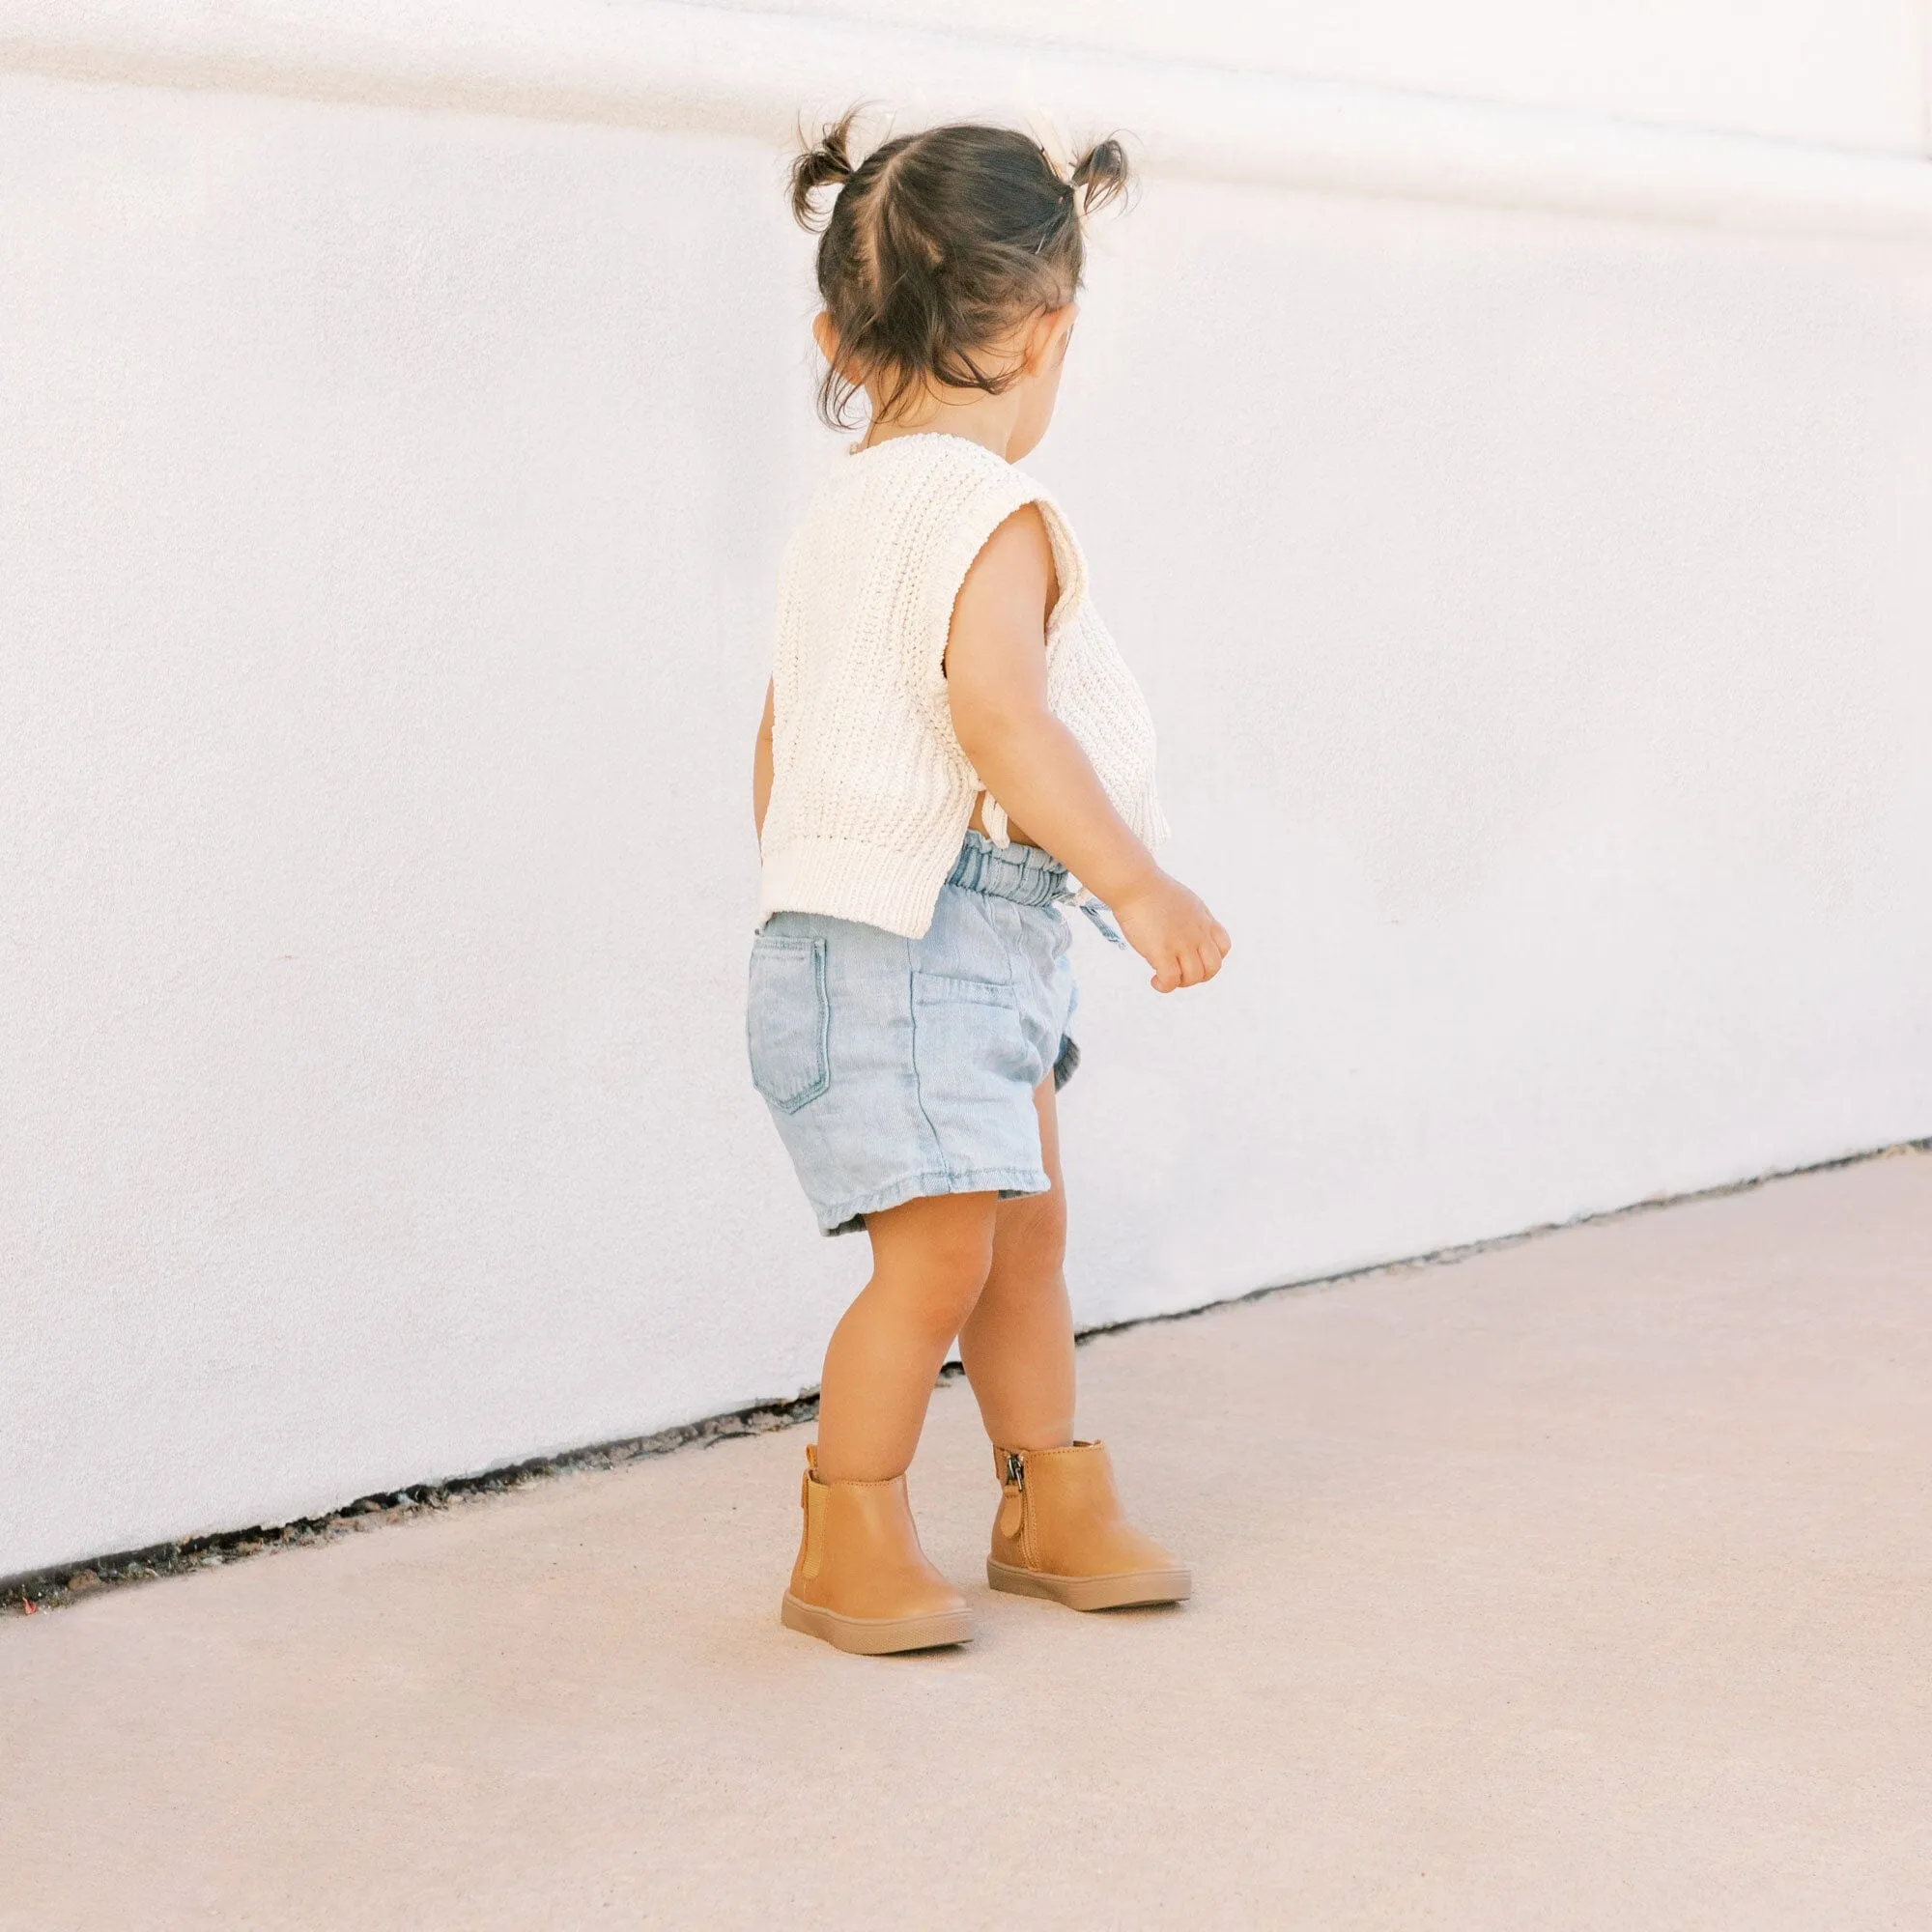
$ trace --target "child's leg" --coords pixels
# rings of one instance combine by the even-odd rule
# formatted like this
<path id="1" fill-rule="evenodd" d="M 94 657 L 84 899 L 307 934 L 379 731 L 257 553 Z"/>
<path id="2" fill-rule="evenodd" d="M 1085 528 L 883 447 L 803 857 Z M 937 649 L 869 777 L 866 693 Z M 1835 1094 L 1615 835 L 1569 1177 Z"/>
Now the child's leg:
<path id="1" fill-rule="evenodd" d="M 873 1251 L 873 1276 L 840 1320 L 828 1348 L 821 1382 L 816 1449 L 818 1472 L 825 1482 L 874 1481 L 899 1476 L 911 1463 L 940 1367 L 984 1288 L 994 1257 L 996 1194 L 981 1192 L 919 1198 L 866 1218 Z"/>
<path id="2" fill-rule="evenodd" d="M 998 1208 L 992 1267 L 986 1286 L 961 1335 L 962 1353 L 1002 1477 L 1002 1500 L 993 1527 L 987 1576 L 995 1590 L 1054 1600 L 1084 1610 L 1177 1601 L 1192 1591 L 1188 1569 L 1129 1522 L 1122 1510 L 1107 1451 L 1099 1441 L 1077 1443 L 1073 1435 L 1075 1375 L 1072 1326 L 1063 1269 L 1065 1219 L 1054 1093 L 1050 1079 L 1037 1091 L 1043 1163 L 1053 1182 L 1050 1193 L 1005 1202 Z"/>
<path id="3" fill-rule="evenodd" d="M 959 1334 L 962 1357 L 990 1441 L 1009 1449 L 1062 1448 L 1073 1440 L 1075 1376 L 1073 1331 L 1064 1274 L 1066 1222 L 1053 1080 L 1049 1077 L 1036 1091 L 1043 1166 L 1052 1182 L 1051 1192 L 1000 1202 L 995 1219 L 991 1263 L 984 1288 Z"/>

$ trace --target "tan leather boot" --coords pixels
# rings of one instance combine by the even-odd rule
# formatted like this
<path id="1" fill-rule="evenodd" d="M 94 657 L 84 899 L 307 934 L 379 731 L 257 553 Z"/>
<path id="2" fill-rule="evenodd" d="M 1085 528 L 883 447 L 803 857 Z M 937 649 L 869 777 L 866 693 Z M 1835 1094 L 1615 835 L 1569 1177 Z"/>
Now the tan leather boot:
<path id="1" fill-rule="evenodd" d="M 994 1450 L 995 1468 L 1003 1483 L 1003 1497 L 994 1527 L 987 1572 L 989 1584 L 996 1590 L 1045 1598 L 1084 1610 L 1179 1601 L 1191 1595 L 1191 1573 L 1160 1546 L 1126 1522 L 1118 1497 L 1108 1452 L 1099 1441 L 1042 1451 Z"/>
<path id="2" fill-rule="evenodd" d="M 966 1642 L 974 1634 L 964 1598 L 925 1560 L 911 1515 L 903 1474 L 889 1480 L 827 1482 L 817 1477 L 815 1448 L 809 1446 L 801 1495 L 804 1521 L 800 1549 L 781 1607 L 782 1624 L 855 1654 L 879 1655 Z"/>

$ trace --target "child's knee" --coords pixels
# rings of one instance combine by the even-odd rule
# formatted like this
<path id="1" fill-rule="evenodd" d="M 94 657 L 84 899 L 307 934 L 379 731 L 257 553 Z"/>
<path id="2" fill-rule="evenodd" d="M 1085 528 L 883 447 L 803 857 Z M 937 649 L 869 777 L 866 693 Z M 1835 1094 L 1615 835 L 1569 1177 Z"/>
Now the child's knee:
<path id="1" fill-rule="evenodd" d="M 929 1326 L 950 1338 L 964 1324 L 978 1302 L 991 1271 L 993 1252 L 990 1238 L 979 1241 L 963 1240 L 937 1245 L 925 1258 L 915 1290 Z"/>
<path id="2" fill-rule="evenodd" d="M 1067 1225 L 1063 1192 L 1057 1187 L 1047 1193 L 1027 1197 L 1004 1205 L 995 1256 L 1000 1273 L 1033 1278 L 1057 1274 L 1064 1264 Z"/>
<path id="3" fill-rule="evenodd" d="M 921 1215 L 914 1239 L 896 1237 L 913 1231 L 902 1224 L 889 1247 L 876 1246 L 877 1278 L 891 1283 L 895 1301 L 936 1337 L 951 1340 L 970 1316 L 985 1285 L 993 1264 L 994 1231 L 991 1213 L 941 1212 Z"/>

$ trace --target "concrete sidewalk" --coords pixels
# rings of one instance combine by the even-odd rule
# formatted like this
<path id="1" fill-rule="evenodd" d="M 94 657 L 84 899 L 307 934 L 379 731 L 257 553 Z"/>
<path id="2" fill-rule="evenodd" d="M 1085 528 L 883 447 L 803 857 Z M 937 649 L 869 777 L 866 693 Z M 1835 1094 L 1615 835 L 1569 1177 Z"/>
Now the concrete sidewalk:
<path id="1" fill-rule="evenodd" d="M 570 1479 L 386 1529 L 0 1624 L 0 1926 L 145 1928 L 915 1927 L 1831 1928 L 1932 1927 L 1932 1155 L 1907 1154 L 1558 1234 L 1444 1266 L 1392 1271 L 1099 1340 L 1083 1352 L 1086 1428 L 1110 1438 L 1137 1512 L 1194 1561 L 1199 1596 L 1184 1608 L 1090 1617 L 985 1592 L 980 1571 L 996 1492 L 968 1391 L 942 1390 L 912 1483 L 929 1551 L 974 1598 L 981 1636 L 960 1653 L 863 1662 L 781 1631 L 775 1611 L 795 1538 L 800 1429 Z"/>

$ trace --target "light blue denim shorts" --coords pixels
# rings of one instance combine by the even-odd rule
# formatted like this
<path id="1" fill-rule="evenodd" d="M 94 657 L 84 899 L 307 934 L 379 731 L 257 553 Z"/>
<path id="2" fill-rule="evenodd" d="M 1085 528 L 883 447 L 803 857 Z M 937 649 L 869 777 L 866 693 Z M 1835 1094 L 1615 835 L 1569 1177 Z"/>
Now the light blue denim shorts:
<path id="1" fill-rule="evenodd" d="M 1075 1057 L 1066 1031 L 1077 998 L 1061 902 L 1072 896 L 1065 867 L 1038 849 L 968 833 L 924 936 L 911 940 L 867 924 L 795 910 L 773 913 L 753 939 L 746 1029 L 752 1070 L 824 1234 L 859 1230 L 864 1216 L 922 1196 L 984 1190 L 1009 1196 L 1047 1192 L 1034 1091 L 1050 1073 L 1064 1079 Z"/>

